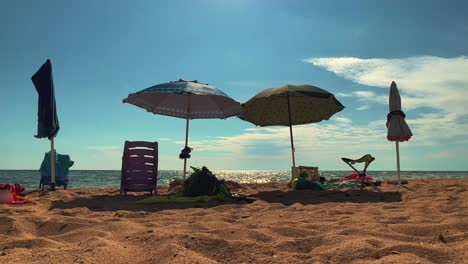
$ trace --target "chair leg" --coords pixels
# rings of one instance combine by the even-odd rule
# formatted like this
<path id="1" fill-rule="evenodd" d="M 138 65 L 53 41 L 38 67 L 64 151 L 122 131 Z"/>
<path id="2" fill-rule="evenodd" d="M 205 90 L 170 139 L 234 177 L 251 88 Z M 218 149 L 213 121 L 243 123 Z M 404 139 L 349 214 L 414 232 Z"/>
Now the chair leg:
<path id="1" fill-rule="evenodd" d="M 42 175 L 40 181 L 39 186 L 39 190 L 43 190 L 44 186 L 44 178 Z"/>
<path id="2" fill-rule="evenodd" d="M 350 196 L 355 187 L 356 187 L 358 180 L 355 180 L 350 189 L 350 190 L 347 191 L 346 195 L 349 196 Z"/>
<path id="3" fill-rule="evenodd" d="M 375 189 L 380 193 L 382 193 L 381 189 L 372 182 L 368 181 L 366 182 L 368 183 Z"/>
<path id="4" fill-rule="evenodd" d="M 360 187 L 360 191 L 362 191 L 365 186 L 365 181 L 363 178 L 361 181 Z"/>
<path id="5" fill-rule="evenodd" d="M 368 181 L 368 182 L 372 187 L 378 191 L 380 195 L 380 199 L 383 200 L 384 198 L 384 194 L 381 189 L 372 182 Z"/>

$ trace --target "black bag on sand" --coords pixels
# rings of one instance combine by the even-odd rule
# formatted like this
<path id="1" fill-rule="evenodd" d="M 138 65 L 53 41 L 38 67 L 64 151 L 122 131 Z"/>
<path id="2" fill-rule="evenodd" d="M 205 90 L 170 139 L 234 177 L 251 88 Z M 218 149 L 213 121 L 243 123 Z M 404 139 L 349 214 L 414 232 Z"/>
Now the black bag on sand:
<path id="1" fill-rule="evenodd" d="M 194 171 L 189 178 L 184 181 L 183 186 L 183 196 L 196 196 L 209 195 L 213 195 L 217 194 L 220 189 L 220 181 L 204 166 L 201 170 L 197 168 L 192 167 Z"/>

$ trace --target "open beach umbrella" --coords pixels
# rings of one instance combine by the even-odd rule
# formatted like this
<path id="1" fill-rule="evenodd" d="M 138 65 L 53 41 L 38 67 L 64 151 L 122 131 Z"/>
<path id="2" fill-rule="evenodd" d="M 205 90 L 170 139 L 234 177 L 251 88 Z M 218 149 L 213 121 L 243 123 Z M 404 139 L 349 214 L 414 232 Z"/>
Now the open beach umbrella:
<path id="1" fill-rule="evenodd" d="M 183 177 L 185 180 L 187 158 L 191 158 L 189 154 L 191 149 L 188 146 L 189 119 L 207 119 L 214 118 L 225 119 L 232 116 L 236 116 L 242 112 L 242 108 L 240 103 L 227 96 L 224 92 L 214 87 L 196 81 L 187 81 L 180 79 L 177 81 L 173 81 L 156 85 L 145 89 L 135 93 L 129 94 L 127 98 L 122 101 L 125 103 L 129 103 L 147 110 L 149 112 L 186 119 L 186 130 L 185 147 L 179 157 L 184 159 L 184 164 Z"/>
<path id="2" fill-rule="evenodd" d="M 38 125 L 36 138 L 43 138 L 47 137 L 51 143 L 51 149 L 50 153 L 51 163 L 51 182 L 50 184 L 51 190 L 55 190 L 55 158 L 54 139 L 60 129 L 59 122 L 57 115 L 53 80 L 52 69 L 52 64 L 48 58 L 40 68 L 31 78 L 34 85 L 39 96 L 38 99 Z"/>
<path id="3" fill-rule="evenodd" d="M 279 87 L 267 89 L 259 93 L 249 100 L 243 105 L 244 111 L 239 117 L 244 120 L 259 126 L 289 126 L 293 167 L 295 167 L 295 159 L 292 126 L 295 125 L 314 123 L 329 119 L 334 114 L 344 109 L 344 106 L 336 99 L 334 95 L 320 88 L 310 85 L 284 85 Z"/>
<path id="4" fill-rule="evenodd" d="M 398 89 L 396 83 L 392 81 L 389 94 L 389 112 L 387 116 L 387 121 L 386 125 L 388 130 L 387 137 L 388 141 L 396 141 L 396 146 L 397 168 L 398 184 L 401 185 L 400 172 L 399 146 L 399 142 L 408 141 L 413 135 L 405 120 L 406 115 L 404 113 L 401 109 L 401 100 Z"/>

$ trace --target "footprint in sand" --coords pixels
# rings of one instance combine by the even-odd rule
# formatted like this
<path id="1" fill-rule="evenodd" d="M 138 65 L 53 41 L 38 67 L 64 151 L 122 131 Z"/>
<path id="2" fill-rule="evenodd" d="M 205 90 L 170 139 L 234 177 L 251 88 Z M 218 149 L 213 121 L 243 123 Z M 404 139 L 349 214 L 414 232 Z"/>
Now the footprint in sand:
<path id="1" fill-rule="evenodd" d="M 263 243 L 267 243 L 273 241 L 272 237 L 263 233 L 259 231 L 253 230 L 252 229 L 246 230 L 239 227 L 239 229 L 232 228 L 228 230 L 226 229 L 221 229 L 213 230 L 208 233 L 210 233 L 221 239 L 225 239 L 229 241 L 251 241 L 252 243 L 256 243 L 260 242 Z"/>
<path id="2" fill-rule="evenodd" d="M 185 248 L 195 252 L 202 255 L 206 256 L 222 263 L 227 259 L 237 259 L 237 250 L 230 245 L 226 240 L 222 239 L 217 239 L 213 238 L 203 235 L 197 236 L 188 236 L 180 239 L 178 244 Z"/>
<path id="3" fill-rule="evenodd" d="M 85 226 L 85 224 L 76 223 L 68 222 L 63 222 L 52 220 L 48 220 L 41 222 L 37 222 L 35 223 L 36 229 L 36 234 L 39 236 L 47 237 L 51 237 L 64 234 L 81 228 Z"/>
<path id="4" fill-rule="evenodd" d="M 18 239 L 3 244 L 3 248 L 6 249 L 10 249 L 23 248 L 27 249 L 38 248 L 57 248 L 61 246 L 62 244 L 53 240 L 46 238 L 44 238 L 40 237 L 42 238 L 22 239 Z"/>
<path id="5" fill-rule="evenodd" d="M 51 238 L 55 240 L 66 243 L 81 243 L 85 245 L 89 243 L 92 243 L 95 239 L 99 238 L 100 239 L 104 239 L 112 236 L 111 235 L 111 234 L 107 232 L 98 231 L 92 230 L 76 230 L 71 232 Z"/>
<path id="6" fill-rule="evenodd" d="M 321 245 L 323 241 L 321 237 L 313 237 L 315 238 L 297 239 L 281 243 L 275 247 L 277 250 L 282 251 L 291 252 L 304 253 L 308 253 L 314 249 L 315 248 Z"/>
<path id="7" fill-rule="evenodd" d="M 0 217 L 0 234 L 5 235 L 15 235 L 10 233 L 13 232 L 17 231 L 14 224 L 14 219 L 10 217 L 6 216 L 4 217 Z"/>
<path id="8" fill-rule="evenodd" d="M 453 256 L 441 250 L 434 249 L 432 245 L 423 246 L 425 245 L 403 244 L 398 244 L 400 245 L 395 245 L 383 248 L 377 252 L 377 257 L 381 258 L 385 256 L 397 253 L 398 254 L 406 253 L 415 255 L 419 257 L 428 261 L 428 263 L 454 263 Z"/>
<path id="9" fill-rule="evenodd" d="M 305 237 L 311 235 L 311 233 L 306 229 L 285 228 L 281 227 L 272 227 L 271 230 L 278 234 L 283 235 L 281 236 L 296 238 Z"/>
<path id="10" fill-rule="evenodd" d="M 342 215 L 353 215 L 355 212 L 347 210 L 328 210 L 328 212 L 329 216 Z"/>
<path id="11" fill-rule="evenodd" d="M 385 246 L 385 243 L 381 241 L 373 239 L 365 239 L 364 241 L 370 245 L 376 248 L 381 248 Z"/>
<path id="12" fill-rule="evenodd" d="M 435 231 L 440 229 L 440 225 L 436 224 L 417 225 L 411 224 L 397 224 L 390 226 L 390 229 L 395 232 L 398 233 L 408 236 L 419 237 L 432 237 L 437 234 L 433 233 L 438 231 Z"/>

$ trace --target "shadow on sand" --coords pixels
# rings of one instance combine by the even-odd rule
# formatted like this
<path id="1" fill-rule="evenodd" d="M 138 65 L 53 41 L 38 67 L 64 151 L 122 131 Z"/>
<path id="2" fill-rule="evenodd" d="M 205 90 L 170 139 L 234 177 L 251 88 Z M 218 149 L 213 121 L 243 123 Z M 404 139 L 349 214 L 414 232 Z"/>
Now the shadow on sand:
<path id="1" fill-rule="evenodd" d="M 401 193 L 397 192 L 385 192 L 383 196 L 377 192 L 369 191 L 365 190 L 353 192 L 350 196 L 346 196 L 345 192 L 341 191 L 332 191 L 324 190 L 320 191 L 308 190 L 303 190 L 299 191 L 295 190 L 286 191 L 280 190 L 259 192 L 249 196 L 249 199 L 232 199 L 225 201 L 221 201 L 215 200 L 207 202 L 177 203 L 138 204 L 135 202 L 150 196 L 148 195 L 137 195 L 119 196 L 118 193 L 112 194 L 95 195 L 87 197 L 79 197 L 68 201 L 58 200 L 52 201 L 49 210 L 58 209 L 70 209 L 84 207 L 92 211 L 117 211 L 121 210 L 154 212 L 171 209 L 202 208 L 209 208 L 221 205 L 231 204 L 246 205 L 253 202 L 262 201 L 269 203 L 280 203 L 287 206 L 297 203 L 308 205 L 327 203 L 393 203 L 402 201 Z"/>
<path id="2" fill-rule="evenodd" d="M 208 208 L 228 203 L 214 200 L 207 202 L 179 203 L 165 203 L 143 204 L 136 204 L 137 201 L 152 196 L 150 195 L 133 195 L 123 196 L 108 194 L 104 195 L 95 195 L 87 197 L 80 197 L 67 201 L 56 200 L 51 202 L 49 210 L 58 209 L 70 209 L 84 207 L 92 211 L 118 211 L 122 210 L 129 211 L 137 211 L 154 212 L 171 209 L 201 208 Z"/>
<path id="3" fill-rule="evenodd" d="M 262 200 L 271 203 L 280 203 L 287 206 L 297 203 L 305 205 L 311 204 L 332 203 L 388 203 L 401 202 L 402 200 L 401 193 L 397 192 L 384 192 L 382 195 L 377 192 L 364 189 L 364 190 L 353 191 L 351 195 L 347 197 L 346 192 L 337 190 L 334 191 L 330 190 L 323 190 L 319 191 L 313 190 L 269 191 L 259 193 L 253 196 L 260 200 Z"/>

